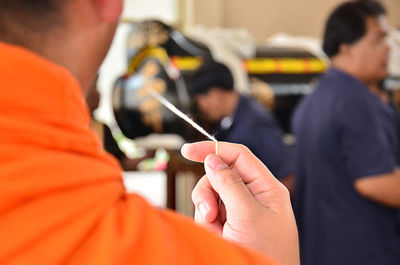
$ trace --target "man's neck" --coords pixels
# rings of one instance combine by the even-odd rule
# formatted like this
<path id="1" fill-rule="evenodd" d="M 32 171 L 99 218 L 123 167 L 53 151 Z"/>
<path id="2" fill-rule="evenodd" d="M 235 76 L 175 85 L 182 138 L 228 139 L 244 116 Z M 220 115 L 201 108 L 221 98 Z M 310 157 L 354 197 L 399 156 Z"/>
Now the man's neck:
<path id="1" fill-rule="evenodd" d="M 351 76 L 357 79 L 361 82 L 365 84 L 367 86 L 369 86 L 375 82 L 373 82 L 371 81 L 364 78 L 364 77 L 358 70 L 353 67 L 351 63 L 346 60 L 345 58 L 341 57 L 336 57 L 331 60 L 331 65 L 335 68 L 341 71 L 346 73 Z"/>

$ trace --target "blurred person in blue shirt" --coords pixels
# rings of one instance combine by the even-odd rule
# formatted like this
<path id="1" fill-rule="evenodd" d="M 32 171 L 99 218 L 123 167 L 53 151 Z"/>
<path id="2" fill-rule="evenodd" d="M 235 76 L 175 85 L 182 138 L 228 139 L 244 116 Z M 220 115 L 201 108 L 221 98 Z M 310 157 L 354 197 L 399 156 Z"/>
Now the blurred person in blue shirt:
<path id="1" fill-rule="evenodd" d="M 386 38 L 388 28 L 385 17 L 386 11 L 380 2 L 371 0 L 357 0 L 343 3 L 334 10 L 328 19 L 325 28 L 323 48 L 331 60 L 331 69 L 319 79 L 315 91 L 301 102 L 294 115 L 292 124 L 296 139 L 295 166 L 296 186 L 294 201 L 294 207 L 299 228 L 302 265 L 373 264 L 400 265 L 400 227 L 396 216 L 400 205 L 400 174 L 397 164 L 398 140 L 396 136 L 392 117 L 385 103 L 368 89 L 387 76 L 387 68 L 389 49 Z"/>

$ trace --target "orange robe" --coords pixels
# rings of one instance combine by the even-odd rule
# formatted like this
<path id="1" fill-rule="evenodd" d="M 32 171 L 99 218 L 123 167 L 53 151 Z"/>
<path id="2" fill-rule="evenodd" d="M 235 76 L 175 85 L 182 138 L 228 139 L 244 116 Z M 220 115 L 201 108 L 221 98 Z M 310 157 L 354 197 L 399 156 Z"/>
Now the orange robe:
<path id="1" fill-rule="evenodd" d="M 189 219 L 170 212 L 152 208 L 142 197 L 125 193 L 118 163 L 103 151 L 100 141 L 90 129 L 89 115 L 80 86 L 67 70 L 25 49 L 0 43 L 0 80 L 1 84 L 0 107 L 0 264 L 15 265 L 40 264 L 92 264 L 96 265 L 123 264 L 230 264 L 276 264 L 260 253 L 243 248 L 223 240 L 197 226 Z"/>

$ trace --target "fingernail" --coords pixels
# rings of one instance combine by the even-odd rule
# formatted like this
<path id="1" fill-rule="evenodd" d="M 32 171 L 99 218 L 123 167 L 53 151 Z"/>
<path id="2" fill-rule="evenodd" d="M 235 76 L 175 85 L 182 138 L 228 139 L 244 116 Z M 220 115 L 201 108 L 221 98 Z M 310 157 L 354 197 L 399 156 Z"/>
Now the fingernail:
<path id="1" fill-rule="evenodd" d="M 205 203 L 200 203 L 198 207 L 199 210 L 201 215 L 204 217 L 205 217 L 209 210 L 209 208 L 207 204 Z"/>
<path id="2" fill-rule="evenodd" d="M 214 170 L 221 170 L 227 168 L 229 168 L 228 167 L 224 161 L 218 156 L 214 155 L 209 155 L 206 159 L 206 165 L 210 168 Z"/>
<path id="3" fill-rule="evenodd" d="M 186 154 L 187 150 L 188 149 L 190 144 L 185 143 L 181 148 L 181 154 L 184 155 Z"/>

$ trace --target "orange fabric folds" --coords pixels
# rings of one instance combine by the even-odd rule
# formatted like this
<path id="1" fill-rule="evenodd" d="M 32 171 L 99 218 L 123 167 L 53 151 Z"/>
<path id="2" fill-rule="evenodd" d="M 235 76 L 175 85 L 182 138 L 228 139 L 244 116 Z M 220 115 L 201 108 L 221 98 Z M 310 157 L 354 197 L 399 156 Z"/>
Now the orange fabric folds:
<path id="1" fill-rule="evenodd" d="M 237 246 L 222 240 L 194 225 L 192 221 L 169 212 L 154 209 L 138 196 L 126 194 L 122 182 L 120 169 L 116 161 L 104 152 L 99 140 L 89 128 L 89 115 L 79 84 L 67 70 L 24 49 L 0 43 L 0 73 L 1 77 L 0 114 L 0 264 L 97 264 L 265 264 L 274 264 L 261 254 Z"/>

